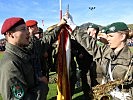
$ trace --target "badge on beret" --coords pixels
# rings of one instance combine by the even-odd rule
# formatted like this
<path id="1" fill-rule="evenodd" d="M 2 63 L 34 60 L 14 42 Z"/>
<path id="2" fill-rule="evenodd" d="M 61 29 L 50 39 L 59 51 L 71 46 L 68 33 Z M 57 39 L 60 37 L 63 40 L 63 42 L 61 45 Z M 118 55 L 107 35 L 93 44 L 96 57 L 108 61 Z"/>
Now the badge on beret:
<path id="1" fill-rule="evenodd" d="M 24 96 L 24 90 L 21 84 L 16 84 L 12 86 L 12 91 L 15 98 L 20 99 Z"/>
<path id="2" fill-rule="evenodd" d="M 105 29 L 102 29 L 101 32 L 104 33 L 105 31 Z"/>
<path id="3" fill-rule="evenodd" d="M 113 32 L 114 32 L 116 28 L 114 27 L 116 26 L 113 26 L 108 29 Z"/>

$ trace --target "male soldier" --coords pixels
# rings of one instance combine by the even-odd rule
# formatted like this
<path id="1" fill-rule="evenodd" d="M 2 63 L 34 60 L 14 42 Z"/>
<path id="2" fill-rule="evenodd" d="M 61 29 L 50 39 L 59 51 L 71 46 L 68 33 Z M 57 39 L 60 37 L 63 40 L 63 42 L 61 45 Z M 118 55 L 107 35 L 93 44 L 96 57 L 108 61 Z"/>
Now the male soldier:
<path id="1" fill-rule="evenodd" d="M 77 42 L 73 39 L 70 39 L 71 47 L 71 58 L 70 69 L 69 67 L 70 71 L 69 69 L 70 72 L 69 72 L 70 86 L 71 96 L 75 95 L 74 94 L 76 81 L 77 79 L 76 74 L 76 70 L 77 66 L 76 62 L 74 58 L 76 57 L 77 52 L 75 51 L 77 51 L 75 43 Z"/>
<path id="2" fill-rule="evenodd" d="M 91 87 L 92 87 L 98 84 L 98 82 L 96 80 L 97 75 L 96 70 L 96 63 L 97 62 L 93 61 L 90 66 L 90 69 L 87 75 L 88 77 L 88 83 L 91 83 Z M 94 38 L 97 39 L 97 36 L 99 32 L 99 27 L 97 25 L 93 24 L 92 24 L 90 25 L 89 25 L 87 29 L 87 33 Z M 93 60 L 93 57 L 92 58 Z M 90 79 L 92 80 L 89 80 Z"/>
<path id="3" fill-rule="evenodd" d="M 84 94 L 84 100 L 90 100 L 90 96 L 89 93 L 91 90 L 90 84 L 88 82 L 87 74 L 90 68 L 91 63 L 93 62 L 93 58 L 81 45 L 77 42 L 76 41 L 75 46 L 77 49 L 76 59 L 79 69 L 80 71 L 81 69 L 80 73 L 81 77 L 80 75 L 82 83 L 82 90 Z"/>
<path id="4" fill-rule="evenodd" d="M 46 88 L 48 88 L 47 84 L 48 82 L 47 83 L 47 78 L 46 77 L 42 75 L 41 64 L 41 49 L 42 51 L 41 41 L 34 35 L 37 34 L 38 30 L 38 25 L 37 27 L 38 22 L 34 20 L 28 20 L 27 22 L 26 20 L 26 25 L 30 34 L 30 43 L 28 47 L 27 48 L 31 54 L 31 58 L 32 60 L 31 61 L 34 68 L 37 80 L 39 80 L 39 82 L 42 81 L 43 81 L 44 84 L 46 84 Z M 48 93 L 48 89 L 44 90 L 47 91 L 46 95 Z M 38 85 L 38 81 L 37 82 Z"/>
<path id="5" fill-rule="evenodd" d="M 36 34 L 34 35 L 39 39 L 41 39 L 43 36 L 43 29 L 39 27 L 38 26 L 38 30 Z"/>
<path id="6" fill-rule="evenodd" d="M 40 85 L 36 84 L 36 80 L 33 68 L 31 62 L 31 56 L 28 51 L 25 47 L 29 45 L 29 33 L 25 24 L 25 21 L 21 18 L 17 17 L 13 17 L 5 20 L 2 27 L 1 32 L 5 37 L 7 41 L 6 46 L 6 50 L 2 59 L 1 58 L 0 67 L 0 92 L 3 98 L 3 100 L 16 100 L 20 99 L 27 100 L 42 100 L 37 98 L 41 95 L 38 95 L 38 92 L 40 92 L 42 88 Z M 61 20 L 61 21 L 54 30 L 55 32 L 59 31 L 62 22 L 63 23 L 65 21 Z M 51 33 L 49 36 L 51 36 L 55 34 L 51 32 Z"/>
<path id="7" fill-rule="evenodd" d="M 81 72 L 80 76 L 81 74 L 82 88 L 84 95 L 84 100 L 90 100 L 91 96 L 92 95 L 88 95 L 91 93 L 91 85 L 93 86 L 96 75 L 95 76 L 96 72 L 96 71 L 95 67 L 93 63 L 94 63 L 93 61 L 93 57 L 83 48 L 85 47 L 83 47 L 77 42 L 76 41 L 75 46 L 77 49 L 76 61 L 77 61 L 80 71 L 81 70 L 80 74 Z M 94 37 L 95 38 L 96 38 L 99 31 L 99 27 L 97 25 L 93 24 L 89 25 L 87 28 L 88 34 Z M 97 84 L 96 81 L 95 84 Z M 93 68 L 90 67 L 92 66 Z M 93 74 L 94 72 L 95 74 Z"/>
<path id="8" fill-rule="evenodd" d="M 51 60 L 52 56 L 49 55 L 53 53 L 49 53 L 52 52 L 51 47 L 52 46 L 48 43 L 45 43 L 40 40 L 43 38 L 43 34 L 45 37 L 45 34 L 43 33 L 43 29 L 39 27 L 38 28 L 37 34 L 36 32 L 35 35 L 40 41 L 40 45 L 43 45 L 38 48 L 41 48 L 41 55 L 39 56 L 41 56 L 40 60 L 41 66 L 42 74 L 47 77 L 47 80 L 49 80 L 49 68 L 52 63 L 51 64 Z"/>
<path id="9" fill-rule="evenodd" d="M 29 33 L 23 19 L 18 17 L 13 17 L 5 20 L 2 27 L 1 32 L 5 37 L 7 41 L 6 46 L 6 50 L 2 59 L 1 58 L 0 67 L 0 92 L 3 98 L 3 100 L 16 100 L 20 99 L 29 100 L 34 100 L 34 99 L 36 95 L 31 96 L 33 93 L 31 91 L 32 88 L 35 88 L 34 72 L 33 71 L 32 66 L 30 63 L 30 57 L 28 53 L 24 48 L 25 46 L 29 45 Z"/>
<path id="10" fill-rule="evenodd" d="M 48 69 L 47 64 L 44 66 L 44 64 L 40 63 L 43 61 L 41 60 L 45 60 L 46 63 L 47 63 L 46 59 L 44 59 L 43 59 L 42 55 L 45 56 L 43 57 L 49 56 L 45 54 L 45 50 L 47 50 L 47 45 L 45 44 L 49 42 L 50 44 L 53 40 L 54 42 L 54 37 L 56 36 L 50 36 L 51 33 L 49 32 L 47 31 L 46 30 L 45 35 L 43 35 L 42 39 L 38 39 L 35 35 L 38 31 L 38 22 L 35 20 L 27 20 L 26 23 L 26 25 L 29 31 L 30 35 L 30 43 L 27 48 L 29 51 L 31 55 L 31 62 L 33 67 L 35 71 L 36 79 L 36 81 L 37 79 L 36 84 L 41 85 L 41 91 L 39 93 L 40 97 L 39 95 L 40 100 L 46 100 L 46 99 L 48 92 L 49 88 L 48 87 L 48 78 L 47 80 L 48 74 L 47 76 L 48 72 L 47 74 Z M 61 25 L 59 24 L 61 23 L 57 24 L 57 26 Z M 55 31 L 52 30 L 51 32 L 53 31 L 53 32 L 57 32 Z M 65 22 L 64 20 L 60 21 L 63 22 L 63 21 Z M 54 33 L 54 35 L 57 34 L 55 33 Z M 45 66 L 47 68 L 44 68 Z"/>

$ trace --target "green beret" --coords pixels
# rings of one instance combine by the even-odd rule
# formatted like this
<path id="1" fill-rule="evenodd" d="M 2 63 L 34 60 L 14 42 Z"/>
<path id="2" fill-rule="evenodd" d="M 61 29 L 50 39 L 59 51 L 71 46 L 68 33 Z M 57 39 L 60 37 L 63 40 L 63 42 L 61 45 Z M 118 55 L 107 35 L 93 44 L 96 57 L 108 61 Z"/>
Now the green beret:
<path id="1" fill-rule="evenodd" d="M 87 28 L 87 29 L 90 28 L 99 29 L 99 27 L 98 26 L 94 24 L 90 24 Z"/>
<path id="2" fill-rule="evenodd" d="M 120 31 L 128 30 L 128 26 L 123 22 L 117 22 L 113 23 L 109 25 L 105 28 L 107 28 L 107 34 L 110 33 L 112 33 Z"/>

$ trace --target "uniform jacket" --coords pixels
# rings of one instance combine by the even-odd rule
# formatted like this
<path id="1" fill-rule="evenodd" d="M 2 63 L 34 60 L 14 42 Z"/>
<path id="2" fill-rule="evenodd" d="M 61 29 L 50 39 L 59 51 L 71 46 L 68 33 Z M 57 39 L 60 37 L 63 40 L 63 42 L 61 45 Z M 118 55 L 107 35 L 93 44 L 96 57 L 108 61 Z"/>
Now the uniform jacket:
<path id="1" fill-rule="evenodd" d="M 3 100 L 11 100 L 9 99 L 14 98 L 12 92 L 10 91 L 12 91 L 11 87 L 17 84 L 21 84 L 22 88 L 23 87 L 25 95 L 27 91 L 27 90 L 34 87 L 35 86 L 34 77 L 34 73 L 31 65 L 30 60 L 29 54 L 26 53 L 28 52 L 23 49 L 8 43 L 6 43 L 6 49 L 3 57 L 0 61 L 0 93 L 2 94 Z"/>
<path id="2" fill-rule="evenodd" d="M 58 36 L 60 28 L 59 27 L 55 27 L 55 28 L 49 31 L 47 30 L 43 33 L 43 37 L 42 39 L 38 39 L 36 36 L 32 35 L 30 38 L 30 44 L 25 48 L 29 51 L 31 58 L 31 62 L 35 72 L 36 76 L 37 79 L 43 75 L 44 75 L 48 72 L 43 72 L 46 71 L 47 68 L 47 66 L 45 66 L 46 68 L 42 68 L 44 67 L 41 62 L 43 61 L 46 62 L 46 59 L 42 58 L 43 53 L 48 49 L 48 46 L 47 45 L 52 42 L 56 40 L 57 39 L 56 36 Z"/>
<path id="3" fill-rule="evenodd" d="M 114 53 L 112 49 L 107 45 L 102 46 L 98 46 L 96 42 L 98 41 L 87 34 L 88 33 L 83 32 L 78 28 L 76 28 L 74 32 L 73 33 L 73 34 L 78 42 L 88 51 L 92 51 L 90 52 L 89 53 L 93 55 L 93 59 L 100 64 L 101 68 L 102 66 L 104 76 L 108 79 L 107 74 L 108 76 L 107 69 L 109 65 L 109 61 L 111 61 L 112 73 L 114 80 L 117 79 L 124 79 L 126 73 L 128 69 L 131 62 L 132 56 L 132 54 L 127 45 L 125 45 L 125 47 L 119 52 L 117 53 L 119 54 L 114 55 Z M 130 81 L 132 81 L 133 80 L 132 77 L 133 72 L 131 69 L 130 77 Z"/>
<path id="4" fill-rule="evenodd" d="M 14 100 L 14 96 L 12 92 L 12 88 L 15 84 L 15 87 L 18 83 L 19 84 L 21 85 L 23 89 L 25 94 L 24 96 L 27 95 L 27 92 L 35 87 L 36 83 L 37 79 L 36 81 L 34 69 L 31 62 L 32 62 L 32 59 L 31 54 L 28 53 L 32 50 L 33 50 L 33 46 L 31 43 L 31 47 L 27 48 L 20 48 L 11 44 L 7 43 L 6 46 L 6 50 L 3 57 L 0 61 L 0 92 L 2 95 L 3 100 Z M 42 42 L 46 43 L 47 42 L 51 42 L 52 40 L 57 39 L 56 36 L 58 36 L 59 33 L 58 32 L 60 29 L 60 27 L 56 27 L 56 28 L 49 31 L 46 31 L 46 34 L 41 41 Z M 35 48 L 39 50 L 41 48 Z"/>

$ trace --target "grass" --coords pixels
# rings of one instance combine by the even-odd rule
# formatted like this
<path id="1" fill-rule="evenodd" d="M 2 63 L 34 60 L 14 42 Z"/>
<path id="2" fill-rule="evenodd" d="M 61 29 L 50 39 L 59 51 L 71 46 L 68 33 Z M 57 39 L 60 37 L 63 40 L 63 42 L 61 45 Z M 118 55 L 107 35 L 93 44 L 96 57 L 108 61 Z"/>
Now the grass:
<path id="1" fill-rule="evenodd" d="M 56 100 L 57 96 L 57 84 L 56 83 L 52 84 L 50 82 L 49 87 L 49 92 L 47 98 L 47 100 Z M 72 100 L 82 100 L 82 93 L 83 95 L 81 87 L 77 87 L 79 88 L 75 87 L 75 93 L 72 98 L 74 99 Z M 57 74 L 55 72 L 51 72 L 50 75 L 50 80 L 51 78 L 52 77 L 56 77 Z M 52 80 L 53 80 L 53 79 L 52 78 Z"/>
<path id="2" fill-rule="evenodd" d="M 47 98 L 49 100 L 56 100 L 57 88 L 56 84 L 55 83 L 53 84 L 49 84 L 49 92 Z"/>
<path id="3" fill-rule="evenodd" d="M 1 59 L 3 55 L 1 51 L 0 52 L 0 59 Z"/>
<path id="4" fill-rule="evenodd" d="M 47 98 L 47 100 L 56 100 L 57 98 L 57 85 L 55 84 L 49 84 L 49 88 L 50 88 Z M 82 100 L 83 96 L 83 94 L 80 86 L 79 88 L 75 88 L 75 93 L 72 98 L 74 100 Z"/>
<path id="5" fill-rule="evenodd" d="M 57 87 L 56 83 L 52 84 L 49 84 L 49 92 L 47 96 L 47 100 L 56 100 L 57 92 Z M 82 100 L 83 96 L 82 94 L 83 94 L 80 86 L 79 88 L 75 88 L 75 94 L 73 96 L 73 100 Z M 2 100 L 2 97 L 0 95 L 0 100 Z"/>

